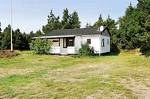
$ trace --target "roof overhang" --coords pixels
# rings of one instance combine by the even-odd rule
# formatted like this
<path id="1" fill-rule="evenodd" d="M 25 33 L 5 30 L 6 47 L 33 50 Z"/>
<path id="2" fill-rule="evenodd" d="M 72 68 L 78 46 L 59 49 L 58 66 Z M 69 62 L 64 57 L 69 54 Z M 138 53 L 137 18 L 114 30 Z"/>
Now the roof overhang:
<path id="1" fill-rule="evenodd" d="M 46 38 L 57 38 L 70 37 L 75 37 L 75 35 L 61 35 L 59 36 L 47 36 L 35 37 L 32 39 L 40 38 L 44 39 L 44 38 L 48 39 Z"/>

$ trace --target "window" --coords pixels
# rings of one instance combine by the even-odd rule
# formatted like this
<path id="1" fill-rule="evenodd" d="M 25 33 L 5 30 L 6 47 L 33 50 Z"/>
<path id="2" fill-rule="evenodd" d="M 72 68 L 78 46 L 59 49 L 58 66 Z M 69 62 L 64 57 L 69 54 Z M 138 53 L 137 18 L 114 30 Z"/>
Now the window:
<path id="1" fill-rule="evenodd" d="M 67 48 L 69 46 L 70 47 L 74 46 L 74 37 L 71 37 L 67 38 L 63 38 L 63 48 Z"/>
<path id="2" fill-rule="evenodd" d="M 59 47 L 60 45 L 60 40 L 58 39 L 49 39 L 50 42 L 52 42 L 52 46 L 55 47 Z"/>
<path id="3" fill-rule="evenodd" d="M 74 38 L 68 38 L 67 41 L 67 46 L 74 46 Z"/>
<path id="4" fill-rule="evenodd" d="M 59 40 L 54 40 L 51 42 L 59 42 Z"/>
<path id="5" fill-rule="evenodd" d="M 91 44 L 91 39 L 87 39 L 87 43 L 90 44 Z"/>
<path id="6" fill-rule="evenodd" d="M 109 46 L 109 39 L 107 39 L 107 43 Z"/>
<path id="7" fill-rule="evenodd" d="M 102 43 L 101 46 L 104 47 L 105 45 L 104 39 L 102 39 Z"/>

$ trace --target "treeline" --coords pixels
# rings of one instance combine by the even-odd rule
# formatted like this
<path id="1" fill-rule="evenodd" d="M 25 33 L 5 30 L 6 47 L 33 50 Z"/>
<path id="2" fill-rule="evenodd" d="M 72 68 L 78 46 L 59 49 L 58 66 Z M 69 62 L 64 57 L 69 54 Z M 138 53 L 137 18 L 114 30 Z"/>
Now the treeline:
<path id="1" fill-rule="evenodd" d="M 42 35 L 42 32 L 39 30 L 36 32 L 34 34 L 32 30 L 30 33 L 25 33 L 25 32 L 23 33 L 19 30 L 21 29 L 17 29 L 12 31 L 13 35 L 13 46 L 15 50 L 29 50 L 29 44 L 34 36 L 38 36 Z M 11 43 L 11 26 L 9 25 L 2 31 L 0 28 L 0 50 L 9 49 L 10 49 Z"/>
<path id="2" fill-rule="evenodd" d="M 78 14 L 75 10 L 74 12 L 70 14 L 68 10 L 69 9 L 64 9 L 62 20 L 61 21 L 59 16 L 58 15 L 57 17 L 53 14 L 52 9 L 49 15 L 48 16 L 47 23 L 48 24 L 43 26 L 42 30 L 43 31 L 39 30 L 35 32 L 31 31 L 30 33 L 21 33 L 20 29 L 13 30 L 13 45 L 14 49 L 19 50 L 27 50 L 31 49 L 29 47 L 29 43 L 31 43 L 33 37 L 37 37 L 49 32 L 52 30 L 59 29 L 67 29 L 80 28 L 80 23 L 78 15 Z M 1 27 L 0 30 L 0 49 L 10 49 L 11 43 L 11 27 L 9 24 L 2 32 Z"/>
<path id="3" fill-rule="evenodd" d="M 132 4 L 131 3 L 124 13 L 126 14 L 118 19 L 120 20 L 114 21 L 116 20 L 112 19 L 110 15 L 108 15 L 107 19 L 103 20 L 102 15 L 100 15 L 97 21 L 92 25 L 91 25 L 87 23 L 86 27 L 89 28 L 99 27 L 103 25 L 103 26 L 107 26 L 110 30 L 111 36 L 111 51 L 114 52 L 118 51 L 118 49 L 131 49 L 140 48 L 141 52 L 145 54 L 148 52 L 150 52 L 150 0 L 138 0 L 138 2 L 137 6 L 132 6 Z M 20 33 L 20 30 L 18 29 L 14 31 L 13 30 L 14 35 L 13 40 L 14 38 L 14 43 L 16 47 L 16 49 L 29 49 L 29 43 L 31 42 L 31 38 L 35 36 L 39 36 L 41 35 L 49 32 L 56 29 L 69 29 L 80 28 L 80 23 L 81 23 L 77 12 L 75 11 L 72 13 L 70 13 L 68 9 L 64 9 L 62 18 L 59 17 L 54 15 L 53 11 L 50 12 L 47 19 L 47 24 L 42 27 L 42 30 L 40 30 L 35 33 L 32 32 L 28 34 L 26 33 Z M 0 43 L 2 48 L 10 48 L 10 26 L 9 26 L 5 28 L 3 32 L 0 33 Z M 22 46 L 23 47 L 18 47 L 18 46 Z"/>
<path id="4" fill-rule="evenodd" d="M 62 29 L 69 29 L 80 28 L 80 23 L 82 22 L 79 21 L 79 17 L 77 12 L 75 10 L 74 12 L 70 14 L 68 9 L 66 8 L 65 10 L 64 8 L 62 20 L 61 21 L 59 16 L 55 16 L 52 10 L 51 11 L 49 16 L 48 14 L 47 25 L 43 26 L 42 30 L 43 30 L 44 33 L 47 33 L 51 31 L 51 30 Z"/>
<path id="5" fill-rule="evenodd" d="M 138 3 L 136 7 L 133 7 L 130 3 L 130 5 L 127 9 L 124 16 L 120 18 L 118 22 L 119 22 L 119 29 L 117 37 L 118 39 L 117 41 L 119 46 L 124 49 L 129 49 L 140 48 L 141 52 L 143 52 L 145 54 L 150 52 L 150 0 L 138 0 Z"/>

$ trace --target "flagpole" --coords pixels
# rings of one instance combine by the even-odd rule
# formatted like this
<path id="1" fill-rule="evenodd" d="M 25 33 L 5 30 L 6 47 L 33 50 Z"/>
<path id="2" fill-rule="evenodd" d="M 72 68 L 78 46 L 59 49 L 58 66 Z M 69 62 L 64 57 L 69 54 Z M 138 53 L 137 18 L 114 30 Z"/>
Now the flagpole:
<path id="1" fill-rule="evenodd" d="M 12 41 L 13 37 L 13 35 L 12 31 L 13 33 L 12 24 L 12 0 L 11 1 L 11 51 L 13 51 L 13 41 L 12 43 L 13 39 Z"/>

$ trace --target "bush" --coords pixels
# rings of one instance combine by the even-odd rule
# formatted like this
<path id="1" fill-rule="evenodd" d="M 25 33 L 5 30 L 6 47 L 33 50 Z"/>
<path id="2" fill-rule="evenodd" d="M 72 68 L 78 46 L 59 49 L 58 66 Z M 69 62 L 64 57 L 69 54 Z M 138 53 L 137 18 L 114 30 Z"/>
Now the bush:
<path id="1" fill-rule="evenodd" d="M 48 54 L 50 49 L 51 49 L 51 47 L 52 43 L 46 39 L 35 39 L 37 40 L 33 40 L 30 44 L 30 49 L 34 51 L 34 53 L 39 54 Z"/>
<path id="2" fill-rule="evenodd" d="M 90 48 L 89 44 L 85 43 L 86 44 L 82 44 L 80 49 L 79 50 L 79 55 L 82 56 L 90 56 L 94 55 L 94 48 L 92 48 L 94 47 Z"/>
<path id="3" fill-rule="evenodd" d="M 148 44 L 143 44 L 143 45 L 140 49 L 140 51 L 143 55 L 150 56 L 150 44 L 146 43 Z"/>
<path id="4" fill-rule="evenodd" d="M 140 52 L 145 55 L 148 56 L 150 56 L 150 32 L 146 32 L 145 31 L 144 36 L 143 35 L 140 39 L 142 43 L 140 48 Z"/>

